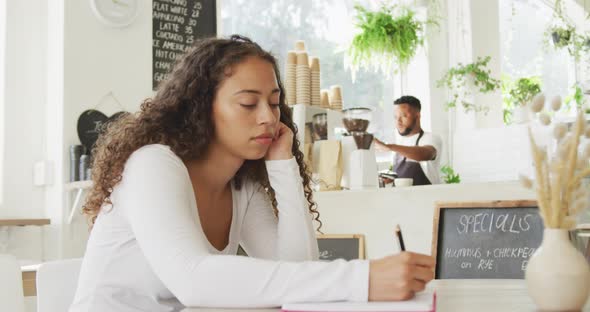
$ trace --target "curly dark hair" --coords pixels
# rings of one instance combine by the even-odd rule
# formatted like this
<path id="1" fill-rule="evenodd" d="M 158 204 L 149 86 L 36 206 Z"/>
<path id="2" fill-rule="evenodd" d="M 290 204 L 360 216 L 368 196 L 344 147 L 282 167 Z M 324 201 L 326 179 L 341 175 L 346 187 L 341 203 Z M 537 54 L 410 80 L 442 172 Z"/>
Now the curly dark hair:
<path id="1" fill-rule="evenodd" d="M 249 57 L 258 57 L 272 64 L 280 91 L 280 121 L 292 130 L 295 135 L 293 139 L 292 152 L 299 166 L 299 170 L 310 211 L 319 224 L 318 232 L 322 225 L 312 194 L 309 171 L 304 162 L 297 135 L 297 129 L 293 121 L 291 109 L 285 104 L 285 94 L 276 59 L 252 40 L 242 36 L 234 35 L 227 39 L 210 38 L 199 40 L 175 65 L 168 79 L 161 82 L 154 98 L 145 100 L 137 113 L 125 115 L 108 125 L 98 139 L 93 150 L 92 171 L 93 186 L 82 209 L 93 225 L 100 210 L 103 205 L 112 205 L 110 198 L 113 189 L 122 179 L 122 174 L 126 161 L 135 150 L 149 144 L 165 144 L 184 161 L 197 159 L 204 155 L 212 140 L 215 128 L 212 119 L 212 109 L 214 98 L 221 82 L 228 76 L 228 69 Z M 269 182 L 264 159 L 246 160 L 233 178 L 233 183 L 238 190 L 246 179 L 259 183 L 269 196 L 275 215 L 278 215 L 275 193 Z"/>

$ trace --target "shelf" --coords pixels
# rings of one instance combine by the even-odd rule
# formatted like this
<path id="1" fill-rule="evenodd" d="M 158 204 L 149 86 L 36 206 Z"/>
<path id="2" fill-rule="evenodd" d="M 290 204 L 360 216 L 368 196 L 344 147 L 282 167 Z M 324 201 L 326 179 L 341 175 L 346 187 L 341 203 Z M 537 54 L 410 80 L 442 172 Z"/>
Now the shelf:
<path id="1" fill-rule="evenodd" d="M 78 181 L 74 182 L 66 183 L 63 189 L 68 192 L 71 191 L 77 191 L 75 199 L 71 207 L 70 214 L 67 223 L 71 225 L 76 212 L 78 211 L 78 207 L 81 202 L 83 194 L 93 186 L 93 180 L 87 180 L 83 181 Z"/>
<path id="2" fill-rule="evenodd" d="M 65 184 L 64 189 L 66 191 L 74 190 L 79 189 L 87 189 L 91 188 L 93 184 L 92 180 L 88 180 L 84 181 L 79 181 L 67 183 Z"/>
<path id="3" fill-rule="evenodd" d="M 38 226 L 49 225 L 50 223 L 50 219 L 0 219 L 0 226 L 27 226 L 31 225 L 34 226 Z"/>

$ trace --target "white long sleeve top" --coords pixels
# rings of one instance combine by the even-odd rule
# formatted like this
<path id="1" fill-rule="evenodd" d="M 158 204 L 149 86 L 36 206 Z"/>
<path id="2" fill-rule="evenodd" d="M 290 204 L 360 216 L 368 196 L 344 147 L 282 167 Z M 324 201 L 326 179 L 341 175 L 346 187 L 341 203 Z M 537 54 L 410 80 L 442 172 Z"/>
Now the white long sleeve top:
<path id="1" fill-rule="evenodd" d="M 278 205 L 278 218 L 274 215 L 270 201 L 260 185 L 253 182 L 244 183 L 239 190 L 232 186 L 233 212 L 228 244 L 221 252 L 210 244 L 201 227 L 193 189 L 187 169 L 181 159 L 165 145 L 146 145 L 134 152 L 126 163 L 121 182 L 114 187 L 111 197 L 113 205 L 103 207 L 97 218 L 89 239 L 80 274 L 78 286 L 70 312 L 87 311 L 176 311 L 186 306 L 199 307 L 273 307 L 290 302 L 304 302 L 343 300 L 366 301 L 368 297 L 368 260 L 320 262 L 318 258 L 317 243 L 296 160 L 265 161 L 270 182 L 275 191 Z M 237 256 L 238 245 L 242 246 L 250 257 Z"/>

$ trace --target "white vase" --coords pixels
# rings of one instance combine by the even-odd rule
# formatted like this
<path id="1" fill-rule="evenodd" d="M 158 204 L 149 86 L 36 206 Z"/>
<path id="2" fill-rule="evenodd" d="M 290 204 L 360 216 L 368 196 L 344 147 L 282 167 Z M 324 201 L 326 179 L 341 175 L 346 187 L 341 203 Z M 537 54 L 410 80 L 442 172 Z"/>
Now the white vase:
<path id="1" fill-rule="evenodd" d="M 558 310 L 581 310 L 586 302 L 590 293 L 590 271 L 588 263 L 581 253 L 577 250 L 569 240 L 568 230 L 545 228 L 542 243 L 529 260 L 525 275 L 528 292 L 539 309 L 551 311 Z"/>

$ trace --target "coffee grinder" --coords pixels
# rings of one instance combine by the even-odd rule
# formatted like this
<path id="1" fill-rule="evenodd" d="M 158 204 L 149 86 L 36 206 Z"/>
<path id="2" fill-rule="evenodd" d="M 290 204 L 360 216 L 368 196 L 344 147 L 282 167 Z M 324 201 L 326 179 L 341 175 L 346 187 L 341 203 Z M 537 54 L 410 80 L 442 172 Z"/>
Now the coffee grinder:
<path id="1" fill-rule="evenodd" d="M 342 138 L 344 171 L 343 178 L 343 186 L 353 189 L 357 189 L 378 188 L 378 170 L 374 148 L 372 150 L 373 134 L 367 132 L 371 119 L 371 108 L 356 107 L 343 110 L 343 123 L 348 133 Z"/>

